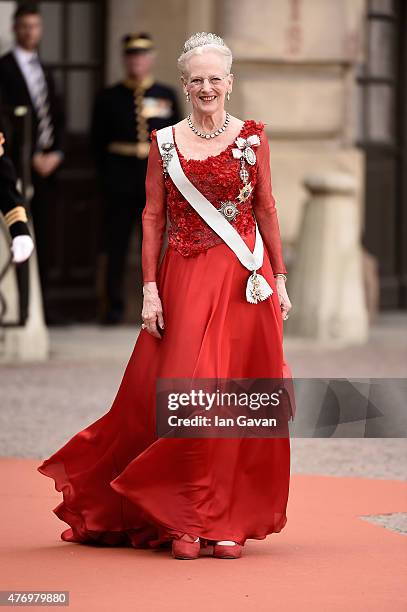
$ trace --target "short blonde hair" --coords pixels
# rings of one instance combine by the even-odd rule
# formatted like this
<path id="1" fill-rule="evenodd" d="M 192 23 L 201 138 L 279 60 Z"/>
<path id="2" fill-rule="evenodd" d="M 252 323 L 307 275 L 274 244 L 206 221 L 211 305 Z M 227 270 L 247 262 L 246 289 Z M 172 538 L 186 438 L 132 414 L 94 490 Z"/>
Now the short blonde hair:
<path id="1" fill-rule="evenodd" d="M 193 55 L 202 54 L 206 51 L 216 51 L 225 58 L 225 66 L 227 74 L 229 74 L 231 69 L 233 58 L 231 50 L 224 42 L 222 38 L 213 33 L 199 32 L 189 37 L 184 44 L 183 48 L 183 52 L 177 60 L 177 64 L 178 68 L 184 77 L 188 73 L 187 64 L 189 60 Z"/>

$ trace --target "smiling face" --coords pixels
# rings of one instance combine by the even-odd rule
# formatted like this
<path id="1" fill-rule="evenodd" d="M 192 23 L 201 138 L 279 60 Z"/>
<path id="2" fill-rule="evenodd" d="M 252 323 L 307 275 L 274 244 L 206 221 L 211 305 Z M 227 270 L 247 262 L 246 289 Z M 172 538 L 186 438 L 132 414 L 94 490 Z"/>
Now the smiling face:
<path id="1" fill-rule="evenodd" d="M 226 66 L 226 59 L 222 54 L 212 50 L 208 50 L 201 54 L 196 54 L 192 55 L 188 62 L 188 73 L 182 77 L 184 91 L 189 93 L 190 99 L 194 110 L 206 114 L 213 114 L 220 110 L 224 110 L 224 105 L 226 94 L 232 92 L 233 74 L 227 75 Z"/>

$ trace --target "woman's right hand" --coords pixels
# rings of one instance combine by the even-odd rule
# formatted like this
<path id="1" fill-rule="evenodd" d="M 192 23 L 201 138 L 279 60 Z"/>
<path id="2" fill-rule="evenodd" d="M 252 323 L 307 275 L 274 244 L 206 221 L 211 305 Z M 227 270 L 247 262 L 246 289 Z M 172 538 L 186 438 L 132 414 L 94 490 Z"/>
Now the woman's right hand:
<path id="1" fill-rule="evenodd" d="M 143 322 L 145 325 L 145 330 L 155 337 L 161 339 L 162 336 L 158 330 L 157 323 L 163 331 L 164 327 L 163 311 L 162 308 L 161 300 L 159 296 L 157 286 L 155 282 L 146 282 L 143 287 L 143 306 L 141 315 Z"/>

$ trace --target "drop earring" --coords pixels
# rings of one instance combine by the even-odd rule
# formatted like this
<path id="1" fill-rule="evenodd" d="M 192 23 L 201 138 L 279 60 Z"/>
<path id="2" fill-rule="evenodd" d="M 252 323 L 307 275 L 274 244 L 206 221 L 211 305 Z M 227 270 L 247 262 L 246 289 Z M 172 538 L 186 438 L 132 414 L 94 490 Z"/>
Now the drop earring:
<path id="1" fill-rule="evenodd" d="M 186 99 L 188 103 L 190 100 L 189 92 L 186 92 Z"/>
<path id="2" fill-rule="evenodd" d="M 230 98 L 230 92 L 227 92 L 227 99 L 229 102 Z"/>

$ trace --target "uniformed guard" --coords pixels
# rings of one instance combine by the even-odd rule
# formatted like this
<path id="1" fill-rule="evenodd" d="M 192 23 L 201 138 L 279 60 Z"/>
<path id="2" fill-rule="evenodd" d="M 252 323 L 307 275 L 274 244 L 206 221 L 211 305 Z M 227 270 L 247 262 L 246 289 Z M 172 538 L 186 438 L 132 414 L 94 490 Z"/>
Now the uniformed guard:
<path id="1" fill-rule="evenodd" d="M 13 263 L 21 263 L 26 261 L 33 251 L 34 245 L 27 224 L 28 220 L 23 197 L 16 187 L 17 176 L 11 160 L 5 153 L 3 147 L 5 140 L 2 132 L 0 132 L 0 210 L 3 214 L 5 223 L 8 228 L 12 241 L 11 247 Z"/>
<path id="2" fill-rule="evenodd" d="M 104 322 L 108 324 L 118 323 L 122 320 L 125 306 L 124 291 L 124 276 L 131 231 L 137 224 L 140 238 L 142 233 L 141 214 L 145 204 L 145 183 L 151 131 L 180 121 L 180 113 L 175 90 L 155 80 L 152 72 L 156 55 L 155 45 L 150 35 L 143 33 L 125 35 L 122 40 L 122 52 L 125 77 L 123 81 L 103 90 L 95 101 L 92 124 L 92 145 L 106 202 L 105 233 L 107 259 L 106 286 L 107 307 Z"/>
<path id="3" fill-rule="evenodd" d="M 6 310 L 6 301 L 2 293 L 1 281 L 7 272 L 11 261 L 18 265 L 15 270 L 19 296 L 19 322 L 22 326 L 27 321 L 29 304 L 29 274 L 28 259 L 33 251 L 34 245 L 28 227 L 24 198 L 16 187 L 17 177 L 12 161 L 5 153 L 4 148 L 5 139 L 2 132 L 0 132 L 0 211 L 4 216 L 4 221 L 11 239 L 11 256 L 3 258 L 5 262 L 0 268 L 0 326 L 4 325 L 2 320 Z M 0 231 L 5 229 L 3 223 Z M 7 242 L 9 236 L 5 236 Z M 1 126 L 1 116 L 0 118 L 0 130 Z"/>

